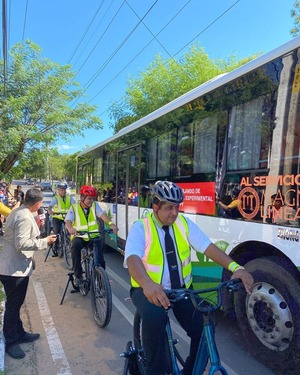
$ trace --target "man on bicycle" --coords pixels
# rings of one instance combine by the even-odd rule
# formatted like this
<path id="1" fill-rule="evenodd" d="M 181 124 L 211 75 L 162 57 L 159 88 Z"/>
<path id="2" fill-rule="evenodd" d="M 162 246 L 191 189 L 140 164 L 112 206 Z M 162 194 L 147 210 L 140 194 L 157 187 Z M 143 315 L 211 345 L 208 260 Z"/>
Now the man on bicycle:
<path id="1" fill-rule="evenodd" d="M 180 187 L 173 182 L 163 181 L 157 181 L 152 188 L 152 204 L 153 212 L 134 223 L 126 240 L 124 266 L 128 267 L 131 278 L 131 298 L 142 320 L 142 339 L 147 361 L 146 375 L 165 375 L 165 352 L 165 332 L 166 316 L 164 310 L 169 307 L 170 303 L 163 289 L 180 288 L 192 288 L 191 248 L 202 253 L 223 267 L 229 269 L 234 272 L 234 277 L 242 280 L 247 292 L 250 293 L 253 282 L 252 276 L 241 266 L 234 262 L 228 255 L 217 248 L 194 222 L 179 213 L 179 205 L 183 202 L 184 196 Z M 200 312 L 194 308 L 191 299 L 177 301 L 173 307 L 175 317 L 191 339 L 190 351 L 183 370 L 184 375 L 192 374 L 194 364 L 203 327 L 203 318 Z M 169 259 L 170 255 L 174 255 L 174 259 Z"/>
<path id="2" fill-rule="evenodd" d="M 55 234 L 60 234 L 62 224 L 65 218 L 65 216 L 72 204 L 77 202 L 70 195 L 66 194 L 67 187 L 68 187 L 66 183 L 59 183 L 57 186 L 57 192 L 50 203 L 48 207 L 48 212 L 52 217 L 53 230 Z M 59 241 L 56 241 L 52 251 L 53 251 L 53 256 L 58 256 L 58 251 Z"/>
<path id="3" fill-rule="evenodd" d="M 72 204 L 65 218 L 66 227 L 69 233 L 74 237 L 71 243 L 71 250 L 75 280 L 75 285 L 78 287 L 82 282 L 81 251 L 88 241 L 89 243 L 89 238 L 87 234 L 81 235 L 80 232 L 95 232 L 99 231 L 99 226 L 96 218 L 101 218 L 104 222 L 108 224 L 115 234 L 116 234 L 118 230 L 117 226 L 113 223 L 101 207 L 99 203 L 95 201 L 98 195 L 97 190 L 91 186 L 82 186 L 80 190 L 80 201 Z M 105 262 L 100 240 L 95 243 L 95 249 L 94 260 L 96 264 L 100 264 L 105 270 Z M 96 233 L 95 236 L 98 237 L 100 233 Z"/>

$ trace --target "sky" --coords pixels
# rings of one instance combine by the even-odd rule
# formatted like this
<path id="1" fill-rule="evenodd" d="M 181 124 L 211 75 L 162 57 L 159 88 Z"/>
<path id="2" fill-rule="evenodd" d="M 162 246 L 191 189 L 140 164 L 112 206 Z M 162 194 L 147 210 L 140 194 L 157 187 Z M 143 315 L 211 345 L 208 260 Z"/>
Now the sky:
<path id="1" fill-rule="evenodd" d="M 138 77 L 153 61 L 158 54 L 165 58 L 181 58 L 195 42 L 203 48 L 210 58 L 227 58 L 234 54 L 240 59 L 258 52 L 266 53 L 292 39 L 290 32 L 293 26 L 291 11 L 296 0 L 117 0 L 7 0 L 8 49 L 18 42 L 29 39 L 42 48 L 42 55 L 61 65 L 71 64 L 73 71 L 77 72 L 76 79 L 85 91 L 85 96 L 81 100 L 97 106 L 96 114 L 103 120 L 103 131 L 87 130 L 84 137 L 75 137 L 68 143 L 62 140 L 56 144 L 60 153 L 75 153 L 100 142 L 113 135 L 107 111 L 111 104 L 120 100 L 124 94 L 129 79 Z"/>

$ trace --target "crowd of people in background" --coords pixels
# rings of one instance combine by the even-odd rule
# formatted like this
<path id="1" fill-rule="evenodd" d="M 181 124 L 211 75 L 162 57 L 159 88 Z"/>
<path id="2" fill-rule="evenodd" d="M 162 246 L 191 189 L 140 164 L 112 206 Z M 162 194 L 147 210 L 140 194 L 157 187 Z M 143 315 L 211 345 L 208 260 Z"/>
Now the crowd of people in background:
<path id="1" fill-rule="evenodd" d="M 22 186 L 18 185 L 16 189 L 12 190 L 11 184 L 6 182 L 2 180 L 0 180 L 0 236 L 3 236 L 3 226 L 7 216 L 8 216 L 11 211 L 12 210 L 18 207 L 23 203 L 24 199 L 24 193 L 22 190 Z"/>
<path id="2" fill-rule="evenodd" d="M 129 205 L 135 206 L 139 206 L 145 208 L 151 208 L 151 195 L 150 193 L 151 189 L 145 185 L 140 188 L 140 193 L 136 187 L 128 187 L 128 193 L 127 197 Z M 101 201 L 108 203 L 114 203 L 125 204 L 126 202 L 125 188 L 121 186 L 117 195 L 115 188 L 109 188 L 103 191 L 101 197 Z"/>

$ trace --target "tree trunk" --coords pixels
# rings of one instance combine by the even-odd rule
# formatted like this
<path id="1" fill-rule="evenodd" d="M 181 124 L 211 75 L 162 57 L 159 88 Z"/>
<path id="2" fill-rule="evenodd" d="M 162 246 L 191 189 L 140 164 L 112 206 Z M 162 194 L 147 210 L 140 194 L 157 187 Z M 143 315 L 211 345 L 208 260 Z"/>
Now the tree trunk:
<path id="1" fill-rule="evenodd" d="M 25 142 L 23 141 L 21 141 L 18 147 L 17 146 L 13 153 L 8 154 L 0 163 L 0 172 L 1 174 L 5 174 L 9 172 L 19 158 L 21 153 L 24 151 L 25 146 Z"/>

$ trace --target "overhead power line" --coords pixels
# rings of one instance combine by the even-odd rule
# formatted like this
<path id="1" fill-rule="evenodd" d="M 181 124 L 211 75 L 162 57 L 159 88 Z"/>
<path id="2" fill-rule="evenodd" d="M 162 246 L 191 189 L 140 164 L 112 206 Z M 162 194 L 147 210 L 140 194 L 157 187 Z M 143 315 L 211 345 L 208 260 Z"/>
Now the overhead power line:
<path id="1" fill-rule="evenodd" d="M 2 42 L 3 50 L 3 80 L 4 84 L 3 91 L 4 89 L 4 94 L 6 93 L 6 89 L 7 71 L 7 26 L 6 7 L 6 0 L 2 0 L 2 32 L 3 38 Z"/>
<path id="2" fill-rule="evenodd" d="M 86 91 L 100 74 L 104 69 L 111 61 L 113 58 L 124 45 L 137 28 L 141 23 L 142 21 L 148 14 L 156 4 L 159 0 L 156 0 L 151 6 L 140 20 L 129 33 L 121 43 L 114 51 L 106 61 L 94 75 L 87 83 L 80 97 L 79 96 L 73 104 L 73 106 Z"/>
<path id="3" fill-rule="evenodd" d="M 24 41 L 25 33 L 27 18 L 28 4 L 28 0 L 26 0 L 25 16 L 24 17 L 23 31 L 22 36 L 22 41 Z"/>
<path id="4" fill-rule="evenodd" d="M 173 55 L 175 56 L 177 55 L 183 50 L 195 40 L 202 34 L 207 30 L 215 23 L 221 18 L 231 9 L 241 0 L 237 0 L 236 2 L 229 7 L 221 14 L 215 19 L 206 27 L 191 40 L 187 43 L 179 50 Z"/>
<path id="5" fill-rule="evenodd" d="M 185 4 L 159 32 L 155 35 L 151 32 L 147 26 L 145 25 L 153 37 L 142 49 L 139 53 L 135 55 L 135 57 L 130 60 L 108 83 L 89 100 L 89 104 L 91 102 L 102 92 L 125 70 L 146 48 L 146 47 L 152 43 L 154 39 L 159 42 L 160 45 L 163 45 L 158 41 L 157 37 L 181 12 L 184 8 L 191 0 Z M 166 49 L 162 46 L 166 52 L 173 60 L 177 62 L 174 58 L 177 54 L 189 45 L 202 34 L 207 30 L 222 17 L 240 1 L 241 0 L 237 0 L 234 4 L 229 7 L 213 21 L 207 26 L 198 34 L 183 47 L 172 56 L 169 53 Z M 103 112 L 104 114 L 107 110 Z"/>
<path id="6" fill-rule="evenodd" d="M 104 0 L 102 0 L 102 1 L 99 6 L 93 17 L 88 26 L 82 37 L 76 47 L 69 59 L 68 61 L 68 65 L 69 64 L 77 51 L 83 40 L 88 32 L 94 21 L 102 6 L 104 2 Z"/>
<path id="7" fill-rule="evenodd" d="M 183 10 L 192 0 L 189 0 L 165 25 L 155 36 L 150 29 L 146 26 L 144 22 L 142 22 L 147 29 L 153 37 L 133 58 L 109 81 L 98 93 L 89 100 L 89 104 L 91 102 L 106 88 L 127 68 L 147 47 L 155 40 L 160 44 L 169 56 L 172 59 L 179 65 L 177 62 L 170 54 L 158 39 L 157 37 Z M 140 17 L 135 13 L 137 12 L 133 11 L 136 16 L 140 19 Z M 131 7 L 130 8 L 133 10 Z"/>

